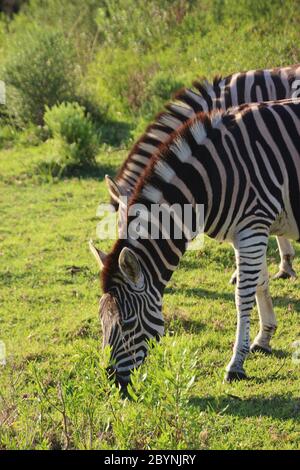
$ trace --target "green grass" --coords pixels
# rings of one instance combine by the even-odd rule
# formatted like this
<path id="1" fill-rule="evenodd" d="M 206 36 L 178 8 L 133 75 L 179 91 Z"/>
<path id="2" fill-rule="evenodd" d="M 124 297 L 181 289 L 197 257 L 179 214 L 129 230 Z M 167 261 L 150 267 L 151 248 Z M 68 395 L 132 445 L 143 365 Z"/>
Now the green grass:
<path id="1" fill-rule="evenodd" d="M 206 239 L 202 252 L 190 252 L 185 255 L 167 288 L 164 301 L 167 335 L 152 350 L 145 363 L 134 376 L 130 400 L 121 398 L 117 389 L 109 384 L 104 371 L 108 352 L 101 352 L 101 334 L 97 311 L 100 289 L 97 268 L 88 250 L 87 241 L 95 237 L 98 203 L 109 200 L 103 175 L 116 172 L 127 152 L 132 136 L 137 137 L 174 90 L 204 74 L 210 79 L 216 74 L 226 75 L 236 71 L 279 66 L 300 62 L 298 0 L 194 0 L 190 2 L 155 0 L 116 0 L 110 3 L 110 15 L 97 9 L 105 3 L 86 0 L 84 11 L 79 0 L 65 2 L 63 10 L 58 0 L 32 0 L 11 20 L 0 17 L 0 79 L 4 77 L 5 64 L 14 58 L 20 40 L 36 26 L 44 30 L 63 32 L 72 42 L 76 51 L 75 69 L 78 80 L 78 97 L 92 114 L 102 145 L 97 160 L 98 166 L 85 170 L 74 167 L 65 169 L 64 178 L 53 177 L 52 151 L 49 143 L 41 143 L 47 136 L 47 130 L 28 125 L 20 132 L 18 114 L 18 100 L 14 90 L 7 88 L 8 106 L 0 116 L 0 337 L 6 346 L 7 364 L 0 367 L 0 449 L 59 449 L 63 448 L 138 449 L 300 449 L 300 365 L 292 360 L 294 342 L 300 339 L 300 305 L 299 280 L 270 282 L 278 321 L 278 330 L 273 341 L 274 353 L 271 358 L 258 355 L 247 358 L 246 369 L 251 380 L 243 383 L 223 384 L 224 368 L 230 359 L 236 324 L 233 287 L 227 284 L 234 269 L 234 257 L 231 248 Z M 271 275 L 276 272 L 279 259 L 276 243 L 272 238 L 269 249 L 269 266 Z M 258 329 L 257 309 L 252 314 L 252 339 Z M 300 249 L 298 244 L 295 268 L 300 275 Z M 102 249 L 109 250 L 112 242 L 103 242 Z"/>
<path id="2" fill-rule="evenodd" d="M 131 400 L 120 398 L 117 390 L 108 383 L 103 370 L 107 358 L 101 351 L 101 336 L 97 310 L 100 291 L 97 269 L 87 247 L 88 238 L 95 237 L 97 204 L 108 199 L 103 177 L 105 170 L 114 173 L 126 153 L 106 148 L 97 157 L 104 171 L 84 177 L 58 180 L 36 175 L 35 168 L 47 155 L 47 144 L 37 147 L 17 147 L 0 151 L 0 286 L 0 339 L 6 343 L 7 365 L 0 368 L 0 449 L 48 449 L 63 448 L 132 449 L 191 448 L 204 449 L 300 449 L 300 365 L 292 362 L 293 342 L 300 339 L 300 304 L 299 281 L 272 281 L 271 288 L 278 320 L 278 330 L 273 341 L 274 353 L 273 357 L 253 356 L 246 361 L 246 368 L 251 380 L 243 383 L 223 384 L 224 367 L 230 358 L 236 323 L 233 288 L 227 283 L 234 268 L 233 252 L 229 246 L 206 240 L 203 252 L 187 252 L 168 286 L 164 301 L 164 313 L 167 323 L 167 334 L 161 343 L 152 350 L 147 360 L 134 377 L 134 389 Z M 269 267 L 272 274 L 276 272 L 278 259 L 276 243 L 272 239 L 269 250 Z M 257 310 L 252 315 L 252 338 L 258 332 Z M 300 274 L 300 250 L 298 245 L 295 267 Z M 108 250 L 112 242 L 103 242 L 103 248 Z"/>

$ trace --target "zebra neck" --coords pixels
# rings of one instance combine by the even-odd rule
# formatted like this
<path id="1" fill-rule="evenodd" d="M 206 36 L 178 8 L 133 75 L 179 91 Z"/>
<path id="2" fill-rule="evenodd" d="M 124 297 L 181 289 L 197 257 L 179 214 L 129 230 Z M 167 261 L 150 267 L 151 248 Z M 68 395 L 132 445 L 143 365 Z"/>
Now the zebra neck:
<path id="1" fill-rule="evenodd" d="M 186 250 L 185 244 L 181 240 L 181 244 L 179 240 L 164 239 L 156 240 L 149 238 L 150 239 L 130 240 L 128 245 L 131 246 L 138 255 L 141 263 L 149 278 L 149 283 L 156 288 L 161 295 L 164 293 L 165 288 L 173 273 L 179 264 L 181 258 Z"/>
<path id="2" fill-rule="evenodd" d="M 129 214 L 127 228 L 127 243 L 138 255 L 141 262 L 150 278 L 150 282 L 162 293 L 186 250 L 188 245 L 188 241 L 192 238 L 190 227 L 190 221 L 192 220 L 194 227 L 193 235 L 196 236 L 202 228 L 203 224 L 196 225 L 196 219 L 199 214 L 195 212 L 195 201 L 189 205 L 185 202 L 187 207 L 183 209 L 183 204 L 177 198 L 173 204 L 169 201 L 163 201 L 158 205 L 152 204 L 148 202 L 143 205 L 144 212 L 141 223 L 139 228 L 143 230 L 140 237 L 133 237 L 132 235 L 138 224 L 136 220 L 133 216 Z M 137 208 L 140 210 L 140 204 Z M 159 219 L 159 213 L 162 219 Z"/>

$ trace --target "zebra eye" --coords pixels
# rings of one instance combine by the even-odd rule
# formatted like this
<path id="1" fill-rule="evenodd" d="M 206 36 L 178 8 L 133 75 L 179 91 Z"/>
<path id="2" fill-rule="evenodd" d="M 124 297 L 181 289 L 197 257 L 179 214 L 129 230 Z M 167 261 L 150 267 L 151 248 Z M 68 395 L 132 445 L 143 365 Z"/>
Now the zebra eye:
<path id="1" fill-rule="evenodd" d="M 134 328 L 136 324 L 137 318 L 136 316 L 133 316 L 125 320 L 122 320 L 122 329 L 126 331 Z"/>

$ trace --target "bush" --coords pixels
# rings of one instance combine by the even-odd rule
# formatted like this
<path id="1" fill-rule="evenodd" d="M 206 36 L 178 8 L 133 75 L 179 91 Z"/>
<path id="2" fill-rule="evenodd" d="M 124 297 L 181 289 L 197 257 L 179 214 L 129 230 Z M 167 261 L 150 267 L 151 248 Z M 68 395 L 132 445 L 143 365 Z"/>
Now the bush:
<path id="1" fill-rule="evenodd" d="M 194 1 L 186 2 L 182 0 L 150 0 L 146 2 L 143 0 L 111 0 L 98 9 L 98 13 L 96 17 L 96 22 L 103 41 L 112 45 L 118 45 L 126 49 L 129 47 L 146 50 L 157 46 L 156 41 L 162 42 L 168 46 L 168 40 L 170 31 L 180 23 L 181 23 Z"/>
<path id="2" fill-rule="evenodd" d="M 176 92 L 184 86 L 184 83 L 179 78 L 175 78 L 170 72 L 159 71 L 148 81 L 146 93 L 147 98 L 143 104 L 142 113 L 148 115 L 153 116 L 163 108 L 164 104 L 170 101 L 175 92 Z"/>
<path id="3" fill-rule="evenodd" d="M 98 140 L 93 124 L 90 119 L 89 115 L 85 115 L 85 109 L 77 103 L 62 103 L 51 108 L 47 107 L 44 119 L 52 137 L 55 148 L 59 155 L 61 164 L 73 164 L 83 166 L 94 164 L 99 145 Z"/>
<path id="4" fill-rule="evenodd" d="M 14 87 L 17 93 L 17 97 L 13 101 L 13 107 L 19 117 L 26 123 L 31 122 L 37 124 L 43 124 L 43 117 L 46 106 L 51 107 L 56 104 L 65 101 L 71 101 L 75 99 L 76 77 L 76 69 L 74 57 L 74 51 L 71 45 L 62 33 L 35 29 L 25 35 L 18 36 L 10 50 L 4 73 L 6 84 Z M 7 97 L 8 107 L 10 102 L 10 96 Z"/>
<path id="5" fill-rule="evenodd" d="M 5 148 L 10 148 L 14 146 L 17 141 L 18 136 L 16 131 L 12 126 L 5 124 L 7 125 L 2 125 L 1 120 L 0 118 L 0 149 Z"/>

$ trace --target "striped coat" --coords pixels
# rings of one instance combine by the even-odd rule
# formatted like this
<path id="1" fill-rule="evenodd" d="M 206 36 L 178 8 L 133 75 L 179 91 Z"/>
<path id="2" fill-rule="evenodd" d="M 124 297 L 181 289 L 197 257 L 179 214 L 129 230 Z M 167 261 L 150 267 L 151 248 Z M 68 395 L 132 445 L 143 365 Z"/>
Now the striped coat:
<path id="1" fill-rule="evenodd" d="M 209 111 L 217 109 L 225 109 L 245 103 L 278 100 L 288 98 L 300 88 L 300 63 L 292 66 L 265 70 L 254 70 L 230 75 L 224 78 L 216 78 L 212 85 L 206 81 L 194 83 L 193 88 L 180 90 L 175 97 L 174 101 L 166 106 L 166 111 L 157 116 L 156 120 L 148 127 L 146 131 L 133 147 L 117 175 L 115 181 L 118 187 L 118 192 L 124 195 L 130 195 L 155 150 L 167 140 L 172 132 L 177 129 L 195 114 L 201 111 Z M 294 250 L 289 241 L 282 237 L 277 238 L 281 258 L 280 269 L 275 277 L 295 277 L 295 273 L 292 267 L 292 261 L 294 257 Z M 117 207 L 116 198 L 112 198 L 112 203 Z M 114 196 L 115 190 L 110 186 L 110 191 Z M 231 280 L 235 283 L 235 274 Z"/>

